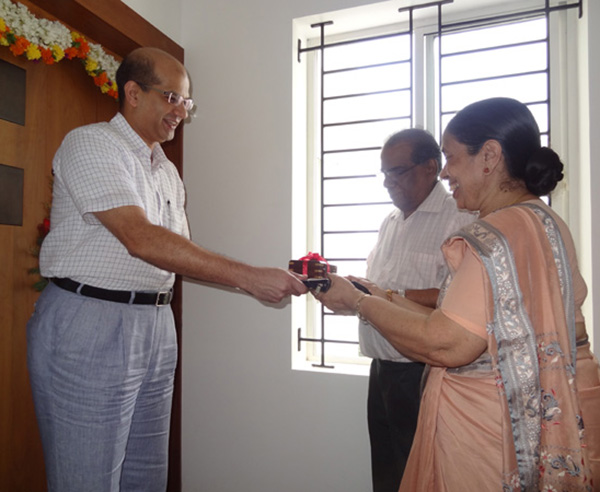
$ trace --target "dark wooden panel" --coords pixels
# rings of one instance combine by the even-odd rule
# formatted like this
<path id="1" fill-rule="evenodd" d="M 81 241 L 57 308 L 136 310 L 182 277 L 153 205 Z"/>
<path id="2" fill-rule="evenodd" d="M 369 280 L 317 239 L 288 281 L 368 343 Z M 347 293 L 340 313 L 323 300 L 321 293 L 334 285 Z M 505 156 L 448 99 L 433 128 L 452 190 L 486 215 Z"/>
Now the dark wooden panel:
<path id="1" fill-rule="evenodd" d="M 0 48 L 0 57 L 26 70 L 27 95 L 26 126 L 0 120 L 0 162 L 20 169 L 24 172 L 23 195 L 24 204 L 22 227 L 0 226 L 0 256 L 4 259 L 0 279 L 0 310 L 3 314 L 0 327 L 0 342 L 1 378 L 0 421 L 8 425 L 0 425 L 0 490 L 20 491 L 45 491 L 45 480 L 41 446 L 34 415 L 26 365 L 26 336 L 25 325 L 32 311 L 37 295 L 32 286 L 35 280 L 27 271 L 37 263 L 30 251 L 34 247 L 37 236 L 37 224 L 41 222 L 45 214 L 43 204 L 51 199 L 48 181 L 50 174 L 49 156 L 45 148 L 45 125 L 54 123 L 42 109 L 46 107 L 47 74 L 54 71 L 42 64 L 36 64 L 13 56 L 8 49 Z"/>
<path id="2" fill-rule="evenodd" d="M 23 492 L 44 492 L 45 479 L 40 441 L 34 416 L 26 366 L 26 325 L 38 295 L 31 286 L 36 279 L 26 271 L 37 263 L 30 252 L 37 238 L 37 227 L 45 217 L 45 205 L 51 198 L 49 182 L 53 155 L 68 131 L 80 125 L 111 118 L 117 110 L 117 103 L 98 89 L 78 61 L 64 60 L 52 66 L 27 61 L 24 57 L 14 57 L 6 47 L 0 47 L 0 58 L 26 71 L 26 126 L 0 120 L 0 162 L 24 170 L 23 227 L 0 225 L 0 255 L 2 259 L 0 270 L 0 396 L 0 491 Z M 53 19 L 59 18 L 72 29 L 79 31 L 90 40 L 100 44 L 119 58 L 138 46 L 157 46 L 183 61 L 183 49 L 152 26 L 119 0 L 20 0 L 37 15 Z M 173 492 L 181 490 L 181 399 L 179 366 L 177 373 L 171 439 L 169 482 L 168 491 Z M 165 145 L 167 154 L 182 172 L 183 138 L 180 130 L 173 141 Z M 177 279 L 173 309 L 181 343 L 181 279 Z"/>
<path id="3" fill-rule="evenodd" d="M 23 169 L 0 164 L 0 224 L 7 225 L 21 226 L 23 222 L 23 192 L 24 174 Z"/>
<path id="4" fill-rule="evenodd" d="M 21 125 L 25 125 L 25 110 L 26 106 L 25 89 L 25 70 L 11 63 L 0 60 L 0 94 L 4 95 L 0 99 L 0 118 Z"/>

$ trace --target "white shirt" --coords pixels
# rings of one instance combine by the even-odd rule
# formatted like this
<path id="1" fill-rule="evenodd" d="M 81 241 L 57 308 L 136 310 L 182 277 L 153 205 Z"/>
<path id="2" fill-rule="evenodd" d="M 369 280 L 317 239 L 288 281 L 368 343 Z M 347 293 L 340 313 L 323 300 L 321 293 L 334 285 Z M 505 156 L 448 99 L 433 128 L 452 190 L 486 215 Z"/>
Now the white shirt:
<path id="1" fill-rule="evenodd" d="M 402 211 L 396 208 L 384 220 L 380 228 L 377 243 L 367 260 L 367 278 L 383 289 L 401 290 L 439 288 L 447 275 L 448 271 L 440 246 L 450 234 L 473 221 L 477 215 L 457 209 L 454 199 L 446 191 L 439 181 L 423 202 L 406 220 Z M 359 337 L 361 353 L 367 357 L 405 362 L 410 361 L 401 354 L 381 335 L 369 323 L 359 322 Z"/>
<path id="2" fill-rule="evenodd" d="M 121 242 L 100 223 L 93 213 L 125 206 L 137 206 L 143 208 L 150 222 L 189 238 L 189 231 L 184 209 L 185 193 L 183 184 L 174 165 L 168 160 L 159 144 L 152 150 L 131 127 L 119 112 L 110 122 L 95 123 L 75 129 L 65 137 L 53 160 L 54 181 L 50 231 L 43 243 L 40 254 L 40 270 L 44 277 L 68 277 L 79 282 L 106 289 L 160 291 L 170 288 L 174 281 L 174 274 L 160 269 L 144 261 L 131 256 Z"/>

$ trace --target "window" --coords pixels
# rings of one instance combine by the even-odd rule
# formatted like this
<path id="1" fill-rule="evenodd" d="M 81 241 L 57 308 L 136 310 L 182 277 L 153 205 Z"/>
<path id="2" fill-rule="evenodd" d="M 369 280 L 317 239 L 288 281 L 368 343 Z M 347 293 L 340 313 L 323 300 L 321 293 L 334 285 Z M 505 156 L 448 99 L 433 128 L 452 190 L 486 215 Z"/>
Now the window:
<path id="1" fill-rule="evenodd" d="M 333 21 L 306 22 L 298 41 L 295 65 L 294 188 L 294 245 L 298 258 L 310 251 L 319 252 L 344 275 L 364 276 L 367 256 L 375 243 L 379 226 L 393 207 L 379 175 L 379 153 L 385 138 L 398 130 L 412 126 L 424 127 L 438 137 L 455 112 L 471 102 L 491 96 L 515 97 L 529 105 L 537 120 L 546 146 L 549 141 L 551 122 L 551 83 L 565 86 L 558 76 L 551 78 L 551 47 L 563 42 L 564 31 L 554 27 L 578 4 L 538 8 L 514 12 L 502 11 L 476 17 L 471 9 L 447 22 L 444 13 L 448 3 L 467 5 L 467 0 L 442 0 L 388 12 L 387 21 L 394 15 L 396 22 L 375 28 L 365 25 L 346 32 Z M 309 295 L 293 301 L 294 336 L 294 367 L 313 367 L 363 373 L 370 360 L 361 356 L 358 344 L 358 323 L 356 318 L 332 315 Z M 505 9 L 507 2 L 495 2 Z M 550 17 L 562 16 L 558 21 Z"/>

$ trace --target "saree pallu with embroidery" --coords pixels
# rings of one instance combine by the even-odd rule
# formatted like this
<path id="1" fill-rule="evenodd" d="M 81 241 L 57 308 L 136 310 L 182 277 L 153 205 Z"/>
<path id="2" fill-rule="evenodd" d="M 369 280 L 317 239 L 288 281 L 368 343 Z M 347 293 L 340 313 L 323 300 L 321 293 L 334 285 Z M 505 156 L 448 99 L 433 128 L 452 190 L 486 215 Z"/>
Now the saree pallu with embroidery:
<path id="1" fill-rule="evenodd" d="M 585 434 L 587 445 L 587 450 L 588 460 L 594 480 L 594 492 L 600 492 L 600 367 L 597 359 L 591 351 L 589 341 L 586 339 L 577 343 L 577 362 L 576 377 L 579 397 L 585 428 Z"/>
<path id="2" fill-rule="evenodd" d="M 444 296 L 454 288 L 453 300 L 469 303 L 469 289 L 484 289 L 482 306 L 469 306 L 466 310 L 484 309 L 488 350 L 477 360 L 467 366 L 456 368 L 431 367 L 423 395 L 417 431 L 400 490 L 404 492 L 447 492 L 478 491 L 533 492 L 594 491 L 588 461 L 584 428 L 575 378 L 576 357 L 574 299 L 569 259 L 556 222 L 545 208 L 530 202 L 501 210 L 463 229 L 444 244 L 443 248 L 451 273 L 440 295 L 440 306 L 444 306 Z M 468 275 L 457 275 L 466 256 L 475 257 L 476 273 L 470 286 Z"/>

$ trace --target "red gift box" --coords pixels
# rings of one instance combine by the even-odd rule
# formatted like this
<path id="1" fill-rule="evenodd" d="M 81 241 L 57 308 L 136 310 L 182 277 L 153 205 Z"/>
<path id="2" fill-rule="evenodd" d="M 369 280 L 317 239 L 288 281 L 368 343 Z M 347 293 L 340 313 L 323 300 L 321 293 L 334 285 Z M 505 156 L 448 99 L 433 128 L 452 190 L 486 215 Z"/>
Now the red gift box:
<path id="1" fill-rule="evenodd" d="M 309 278 L 326 278 L 326 273 L 334 273 L 338 270 L 334 265 L 330 265 L 325 258 L 321 257 L 318 253 L 309 252 L 307 255 L 297 260 L 289 260 L 289 270 L 299 274 L 305 275 Z"/>

